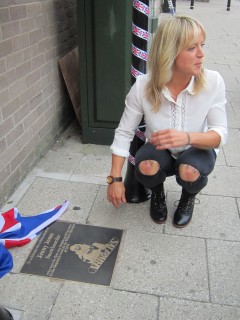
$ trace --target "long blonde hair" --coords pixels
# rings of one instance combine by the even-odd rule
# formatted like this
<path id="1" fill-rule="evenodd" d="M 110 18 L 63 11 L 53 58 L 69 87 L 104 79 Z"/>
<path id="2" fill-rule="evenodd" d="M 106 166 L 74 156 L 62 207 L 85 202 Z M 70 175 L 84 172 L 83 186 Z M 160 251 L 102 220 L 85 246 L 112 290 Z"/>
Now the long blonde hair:
<path id="1" fill-rule="evenodd" d="M 148 59 L 148 68 L 150 76 L 150 79 L 146 87 L 146 95 L 153 107 L 153 111 L 157 111 L 161 105 L 162 99 L 162 88 L 172 79 L 172 71 L 175 60 L 179 53 L 190 44 L 198 37 L 200 28 L 205 41 L 206 34 L 202 24 L 193 18 L 185 16 L 171 16 L 170 18 L 166 18 L 162 20 L 159 26 L 154 37 Z M 196 94 L 203 88 L 205 83 L 204 71 L 203 67 L 199 75 L 195 77 L 194 84 L 194 93 Z"/>

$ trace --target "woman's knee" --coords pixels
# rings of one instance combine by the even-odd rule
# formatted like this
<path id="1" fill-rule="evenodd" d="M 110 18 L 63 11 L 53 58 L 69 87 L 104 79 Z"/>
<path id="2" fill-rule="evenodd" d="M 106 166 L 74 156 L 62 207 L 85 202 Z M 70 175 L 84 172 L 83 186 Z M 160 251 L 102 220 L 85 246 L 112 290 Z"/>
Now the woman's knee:
<path id="1" fill-rule="evenodd" d="M 187 164 L 180 164 L 179 169 L 179 177 L 184 181 L 193 182 L 198 180 L 200 176 L 200 174 L 198 170 L 192 166 Z"/>
<path id="2" fill-rule="evenodd" d="M 143 160 L 145 161 L 141 161 L 138 166 L 139 168 L 139 170 L 142 174 L 152 176 L 150 175 L 154 175 L 160 170 L 160 166 L 158 162 L 154 160 Z"/>

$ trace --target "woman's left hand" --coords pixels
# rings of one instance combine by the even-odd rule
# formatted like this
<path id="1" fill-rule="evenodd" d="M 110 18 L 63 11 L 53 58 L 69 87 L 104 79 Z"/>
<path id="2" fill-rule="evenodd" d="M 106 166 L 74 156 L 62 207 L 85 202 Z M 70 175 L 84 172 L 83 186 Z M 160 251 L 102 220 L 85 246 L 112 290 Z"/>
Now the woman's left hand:
<path id="1" fill-rule="evenodd" d="M 151 143 L 155 146 L 157 150 L 162 150 L 167 149 L 180 147 L 184 146 L 188 144 L 188 136 L 186 132 L 183 132 L 171 129 L 167 129 L 165 130 L 160 130 L 151 134 L 151 137 L 149 141 Z"/>

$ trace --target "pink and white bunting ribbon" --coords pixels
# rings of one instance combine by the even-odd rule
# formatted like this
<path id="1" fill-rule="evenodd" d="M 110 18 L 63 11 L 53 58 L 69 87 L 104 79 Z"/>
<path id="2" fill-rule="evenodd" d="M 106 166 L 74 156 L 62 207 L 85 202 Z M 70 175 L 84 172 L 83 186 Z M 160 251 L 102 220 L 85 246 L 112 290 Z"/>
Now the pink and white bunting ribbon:
<path id="1" fill-rule="evenodd" d="M 131 74 L 136 78 L 140 75 L 144 74 L 132 66 L 131 67 Z"/>
<path id="2" fill-rule="evenodd" d="M 148 54 L 147 52 L 142 50 L 138 48 L 133 44 L 132 45 L 132 53 L 137 57 L 145 61 L 149 60 L 148 59 Z"/>
<path id="3" fill-rule="evenodd" d="M 134 34 L 140 38 L 145 39 L 143 40 L 147 40 L 149 39 L 149 35 L 148 31 L 145 30 L 139 27 L 133 23 L 132 24 L 132 33 Z"/>
<path id="4" fill-rule="evenodd" d="M 133 3 L 133 5 L 137 10 L 146 15 L 149 16 L 149 6 L 148 6 L 142 2 L 138 0 L 134 0 Z"/>

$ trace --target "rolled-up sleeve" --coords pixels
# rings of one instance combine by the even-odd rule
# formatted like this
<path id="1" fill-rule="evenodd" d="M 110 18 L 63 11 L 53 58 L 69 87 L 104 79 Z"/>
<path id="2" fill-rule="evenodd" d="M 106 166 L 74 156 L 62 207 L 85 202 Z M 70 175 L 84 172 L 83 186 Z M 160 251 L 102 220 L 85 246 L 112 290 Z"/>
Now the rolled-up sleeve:
<path id="1" fill-rule="evenodd" d="M 125 108 L 118 127 L 116 128 L 113 142 L 110 148 L 113 154 L 124 157 L 128 157 L 129 155 L 130 144 L 134 137 L 135 132 L 143 116 L 143 111 L 141 106 L 141 102 L 139 97 L 138 86 L 138 81 L 136 81 L 126 97 L 125 104 Z"/>
<path id="2" fill-rule="evenodd" d="M 213 104 L 208 113 L 207 119 L 208 127 L 208 131 L 212 131 L 212 130 L 218 133 L 221 138 L 220 144 L 219 144 L 218 148 L 222 147 L 226 142 L 227 140 L 228 135 L 227 122 L 227 117 L 225 107 L 227 101 L 226 98 L 225 84 L 220 74 L 218 74 L 216 86 L 216 93 L 215 98 L 213 102 Z"/>

